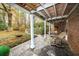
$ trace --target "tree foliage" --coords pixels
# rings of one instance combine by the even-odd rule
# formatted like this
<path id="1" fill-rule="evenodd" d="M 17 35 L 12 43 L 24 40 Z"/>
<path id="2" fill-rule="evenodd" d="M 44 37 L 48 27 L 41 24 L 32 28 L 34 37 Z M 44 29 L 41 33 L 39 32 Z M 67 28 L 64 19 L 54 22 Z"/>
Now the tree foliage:
<path id="1" fill-rule="evenodd" d="M 0 30 L 4 30 L 8 28 L 7 27 L 6 24 L 2 21 L 0 21 Z"/>
<path id="2" fill-rule="evenodd" d="M 43 35 L 44 33 L 44 23 L 42 22 L 38 22 L 40 23 L 35 23 L 34 25 L 35 31 L 34 29 L 35 33 L 35 34 L 39 34 Z M 48 25 L 46 25 L 46 32 L 48 32 Z"/>

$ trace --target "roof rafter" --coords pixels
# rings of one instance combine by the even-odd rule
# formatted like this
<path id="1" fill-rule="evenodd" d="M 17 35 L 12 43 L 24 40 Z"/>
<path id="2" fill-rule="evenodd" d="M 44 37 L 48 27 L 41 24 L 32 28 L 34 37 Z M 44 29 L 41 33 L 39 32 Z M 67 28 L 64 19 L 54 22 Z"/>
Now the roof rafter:
<path id="1" fill-rule="evenodd" d="M 44 8 L 43 9 L 45 12 L 49 17 L 50 19 L 51 17 L 51 16 L 44 6 L 42 4 L 40 5 Z"/>
<path id="2" fill-rule="evenodd" d="M 58 19 L 67 18 L 68 16 L 69 15 L 65 15 L 63 16 L 59 16 L 51 18 L 51 20 L 49 17 L 48 21 Z"/>
<path id="3" fill-rule="evenodd" d="M 69 16 L 70 16 L 74 10 L 78 7 L 79 4 L 78 3 L 76 4 L 75 5 L 69 13 L 68 17 Z"/>
<path id="4" fill-rule="evenodd" d="M 46 16 L 40 12 L 36 12 L 39 14 L 45 18 L 46 18 Z"/>
<path id="5" fill-rule="evenodd" d="M 56 3 L 52 3 L 43 5 L 44 7 L 43 9 L 42 6 L 37 7 L 35 12 L 35 10 L 30 11 L 33 13 L 43 10 L 44 8 L 48 8 L 54 5 L 54 4 L 58 4 Z"/>
<path id="6" fill-rule="evenodd" d="M 36 9 L 34 7 L 36 6 L 32 4 L 32 5 L 28 3 L 26 5 L 32 9 Z"/>
<path id="7" fill-rule="evenodd" d="M 29 11 L 16 4 L 14 3 L 11 4 L 11 3 L 8 4 L 16 8 L 24 11 L 28 13 L 31 13 Z"/>
<path id="8" fill-rule="evenodd" d="M 56 6 L 54 5 L 55 17 L 57 16 Z"/>
<path id="9" fill-rule="evenodd" d="M 64 15 L 65 11 L 67 7 L 68 3 L 66 3 L 66 4 L 63 11 L 62 15 Z"/>

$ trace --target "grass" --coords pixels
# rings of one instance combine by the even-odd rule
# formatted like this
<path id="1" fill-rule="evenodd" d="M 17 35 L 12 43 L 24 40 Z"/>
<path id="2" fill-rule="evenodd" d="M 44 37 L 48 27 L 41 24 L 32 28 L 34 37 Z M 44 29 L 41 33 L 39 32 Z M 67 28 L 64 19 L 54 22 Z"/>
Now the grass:
<path id="1" fill-rule="evenodd" d="M 0 37 L 0 45 L 6 45 L 12 48 L 13 47 L 18 45 L 29 40 L 30 40 L 30 35 L 20 32 L 14 32 L 8 33 L 10 32 L 5 33 L 4 31 L 4 35 L 2 32 L 2 36 L 3 35 L 5 36 Z M 17 35 L 22 35 L 22 37 L 17 37 Z M 1 32 L 0 31 L 0 33 L 1 33 Z"/>
<path id="2" fill-rule="evenodd" d="M 18 45 L 29 40 L 30 40 L 30 35 L 25 35 L 19 38 L 14 39 L 17 41 L 13 42 L 9 42 L 7 45 L 12 48 L 13 47 Z"/>

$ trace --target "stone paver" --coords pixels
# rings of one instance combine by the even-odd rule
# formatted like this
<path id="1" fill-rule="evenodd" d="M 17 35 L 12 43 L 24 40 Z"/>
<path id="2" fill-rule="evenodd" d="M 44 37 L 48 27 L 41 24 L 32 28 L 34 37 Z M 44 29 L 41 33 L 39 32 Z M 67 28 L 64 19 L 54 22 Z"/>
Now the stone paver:
<path id="1" fill-rule="evenodd" d="M 72 55 L 63 48 L 60 48 L 55 46 L 51 46 L 51 42 L 54 41 L 54 38 L 51 38 L 48 34 L 47 37 L 45 40 L 43 36 L 39 35 L 35 38 L 35 45 L 36 47 L 33 50 L 32 49 L 30 49 L 30 40 L 24 43 L 21 44 L 11 49 L 10 56 L 68 56 L 68 55 Z M 61 35 L 59 37 L 61 37 L 61 38 L 64 37 Z M 62 37 L 61 36 L 62 36 Z M 69 54 L 68 53 L 69 53 Z"/>
<path id="2" fill-rule="evenodd" d="M 36 46 L 33 52 L 32 50 L 31 52 L 30 47 L 30 40 L 15 47 L 11 49 L 10 56 L 35 56 L 39 54 L 42 48 L 46 47 L 45 46 L 50 44 L 50 42 L 46 42 L 51 40 L 47 39 L 44 39 L 44 37 L 40 35 L 39 36 L 35 38 L 35 44 Z M 48 35 L 48 37 L 49 37 L 49 36 Z"/>

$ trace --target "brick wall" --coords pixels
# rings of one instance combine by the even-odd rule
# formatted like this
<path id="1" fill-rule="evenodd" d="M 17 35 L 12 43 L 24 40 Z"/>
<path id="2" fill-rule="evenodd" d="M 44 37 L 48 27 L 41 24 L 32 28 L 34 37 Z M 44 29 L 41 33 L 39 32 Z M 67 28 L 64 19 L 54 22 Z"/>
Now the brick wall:
<path id="1" fill-rule="evenodd" d="M 55 30 L 59 33 L 63 32 L 65 29 L 66 21 L 62 21 L 62 22 L 55 23 L 54 26 L 55 26 Z"/>
<path id="2" fill-rule="evenodd" d="M 76 55 L 79 55 L 79 8 L 77 8 L 70 16 L 68 19 L 69 20 L 67 25 L 68 31 L 68 42 L 72 52 Z"/>

